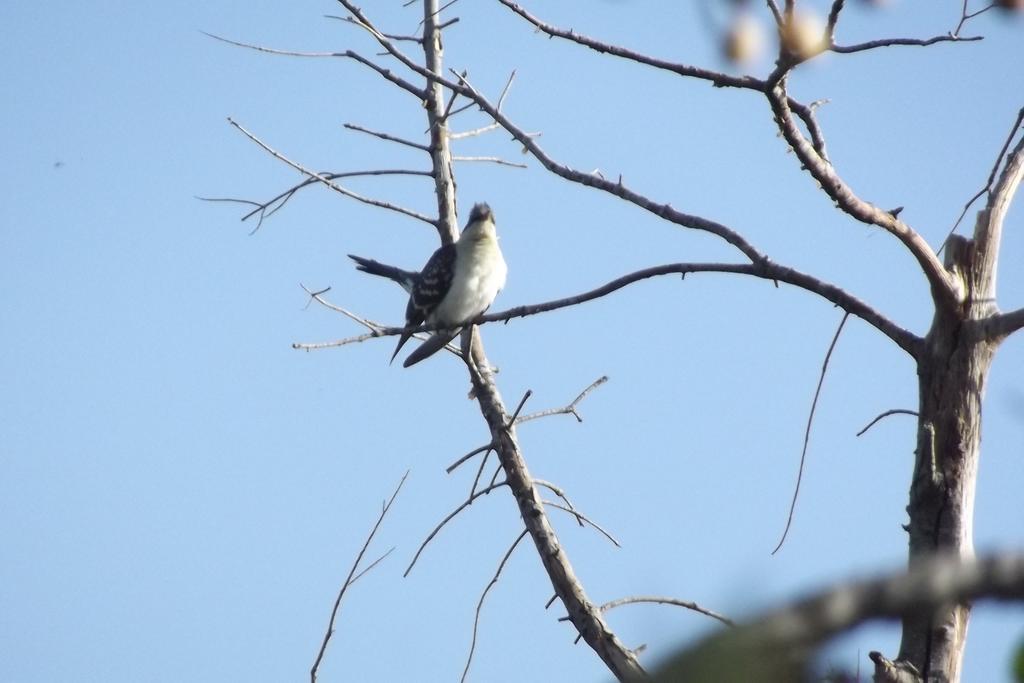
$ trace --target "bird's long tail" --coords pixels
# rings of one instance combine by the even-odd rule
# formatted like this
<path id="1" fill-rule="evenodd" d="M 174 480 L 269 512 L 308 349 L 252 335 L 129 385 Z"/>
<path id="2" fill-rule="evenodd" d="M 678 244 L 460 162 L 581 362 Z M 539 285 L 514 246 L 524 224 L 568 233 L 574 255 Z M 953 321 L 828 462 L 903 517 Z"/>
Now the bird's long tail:
<path id="1" fill-rule="evenodd" d="M 407 368 L 427 358 L 445 347 L 459 332 L 459 328 L 452 330 L 439 330 L 432 336 L 425 341 L 410 354 L 403 363 L 403 367 Z"/>
<path id="2" fill-rule="evenodd" d="M 349 256 L 356 264 L 358 270 L 374 275 L 387 278 L 397 283 L 410 294 L 420 273 L 412 271 L 408 271 L 373 260 L 349 254 Z"/>

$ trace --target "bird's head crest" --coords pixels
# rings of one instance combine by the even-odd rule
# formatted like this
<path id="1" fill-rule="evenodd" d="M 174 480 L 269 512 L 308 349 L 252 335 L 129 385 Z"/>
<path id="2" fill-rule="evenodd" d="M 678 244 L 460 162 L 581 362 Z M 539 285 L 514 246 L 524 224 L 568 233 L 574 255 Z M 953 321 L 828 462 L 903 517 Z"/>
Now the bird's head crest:
<path id="1" fill-rule="evenodd" d="M 469 223 L 473 223 L 479 221 L 489 219 L 493 221 L 494 217 L 493 213 L 490 207 L 487 203 L 478 203 L 473 206 L 469 219 Z"/>

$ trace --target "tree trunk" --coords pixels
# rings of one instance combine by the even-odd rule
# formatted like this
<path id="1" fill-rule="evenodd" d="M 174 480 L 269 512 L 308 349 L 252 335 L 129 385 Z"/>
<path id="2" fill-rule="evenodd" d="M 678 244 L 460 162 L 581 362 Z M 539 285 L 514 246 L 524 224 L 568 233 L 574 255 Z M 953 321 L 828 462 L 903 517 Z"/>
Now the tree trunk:
<path id="1" fill-rule="evenodd" d="M 980 322 L 992 313 L 992 299 L 973 296 L 981 289 L 972 281 L 974 241 L 954 236 L 947 245 L 946 268 L 964 278 L 967 295 L 960 311 L 937 311 L 918 362 L 919 390 L 919 418 L 915 464 L 908 507 L 909 559 L 911 566 L 937 553 L 968 559 L 973 558 L 973 510 L 980 449 L 982 404 L 985 384 L 997 343 L 984 337 Z M 914 665 L 924 682 L 955 683 L 959 680 L 971 604 L 963 603 L 943 607 L 932 613 L 916 613 L 903 618 L 903 634 L 898 660 Z"/>

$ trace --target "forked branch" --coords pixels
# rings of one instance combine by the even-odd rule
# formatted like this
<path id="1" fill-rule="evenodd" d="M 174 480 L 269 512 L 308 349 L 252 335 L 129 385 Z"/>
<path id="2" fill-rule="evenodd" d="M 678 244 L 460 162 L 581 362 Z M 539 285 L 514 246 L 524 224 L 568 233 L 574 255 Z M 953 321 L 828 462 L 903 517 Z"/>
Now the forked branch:
<path id="1" fill-rule="evenodd" d="M 311 683 L 316 683 L 318 671 L 333 633 L 335 624 L 342 600 L 348 588 L 390 554 L 395 548 L 389 550 L 376 560 L 357 573 L 362 559 L 409 474 L 407 470 L 389 500 L 382 505 L 382 509 L 376 521 L 358 554 L 335 600 L 326 631 L 314 662 L 310 671 L 310 677 Z"/>
<path id="2" fill-rule="evenodd" d="M 838 174 L 830 162 L 820 157 L 796 126 L 782 83 L 785 71 L 777 70 L 776 76 L 778 84 L 767 93 L 779 130 L 804 167 L 843 212 L 859 221 L 880 227 L 898 238 L 914 257 L 929 282 L 935 302 L 948 310 L 954 308 L 965 294 L 954 283 L 935 253 L 925 240 L 892 212 L 884 210 L 860 198 Z"/>
<path id="3" fill-rule="evenodd" d="M 609 380 L 608 376 L 602 376 L 593 382 L 586 388 L 574 399 L 570 403 L 563 407 L 543 410 L 516 418 L 515 424 L 520 424 L 537 419 L 550 416 L 565 414 L 570 414 L 574 416 L 578 422 L 582 423 L 583 419 L 576 410 L 577 406 L 594 390 Z"/>
<path id="4" fill-rule="evenodd" d="M 342 195 L 366 204 L 396 212 L 426 223 L 432 226 L 436 226 L 436 220 L 417 212 L 386 201 L 375 199 L 361 195 L 339 185 L 321 173 L 311 170 L 300 164 L 291 160 L 264 142 L 255 135 L 229 117 L 227 122 L 234 127 L 272 156 L 304 174 L 310 179 L 321 183 L 330 189 Z"/>

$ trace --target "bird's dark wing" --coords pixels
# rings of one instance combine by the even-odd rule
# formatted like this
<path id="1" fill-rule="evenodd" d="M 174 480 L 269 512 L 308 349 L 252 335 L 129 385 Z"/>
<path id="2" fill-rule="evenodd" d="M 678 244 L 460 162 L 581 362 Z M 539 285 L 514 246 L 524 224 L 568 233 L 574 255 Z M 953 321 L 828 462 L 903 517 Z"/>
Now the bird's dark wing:
<path id="1" fill-rule="evenodd" d="M 423 312 L 424 317 L 428 316 L 438 306 L 450 287 L 454 275 L 456 256 L 456 244 L 446 244 L 436 250 L 425 265 L 412 291 L 410 306 L 414 306 Z"/>
<path id="2" fill-rule="evenodd" d="M 413 284 L 411 294 L 406 311 L 406 327 L 421 325 L 439 304 L 447 293 L 454 275 L 456 252 L 455 244 L 446 244 L 437 249 L 431 256 Z M 411 333 L 403 333 L 391 358 L 392 363 L 400 350 L 411 337 Z"/>

